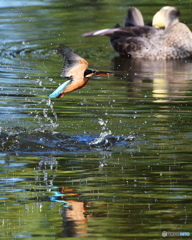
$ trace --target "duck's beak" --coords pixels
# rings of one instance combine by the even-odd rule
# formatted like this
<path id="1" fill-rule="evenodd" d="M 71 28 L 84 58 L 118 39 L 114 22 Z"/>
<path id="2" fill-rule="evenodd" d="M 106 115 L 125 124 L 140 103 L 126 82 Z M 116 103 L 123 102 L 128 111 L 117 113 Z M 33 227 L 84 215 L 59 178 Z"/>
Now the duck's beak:
<path id="1" fill-rule="evenodd" d="M 166 22 L 165 15 L 166 11 L 161 10 L 157 12 L 153 17 L 152 22 L 152 26 L 156 28 L 165 28 L 166 24 Z"/>

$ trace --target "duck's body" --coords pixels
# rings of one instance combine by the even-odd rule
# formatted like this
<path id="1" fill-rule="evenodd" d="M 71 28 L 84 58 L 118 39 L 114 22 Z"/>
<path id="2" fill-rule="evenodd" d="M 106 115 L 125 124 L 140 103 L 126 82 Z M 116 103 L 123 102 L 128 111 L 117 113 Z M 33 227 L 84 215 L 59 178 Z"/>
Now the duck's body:
<path id="1" fill-rule="evenodd" d="M 192 34 L 188 27 L 184 24 L 179 22 L 179 10 L 174 7 L 164 7 L 154 16 L 153 21 L 153 25 L 156 27 L 150 26 L 137 26 L 120 28 L 108 29 L 98 31 L 94 31 L 89 33 L 84 34 L 83 36 L 91 36 L 104 35 L 110 37 L 111 44 L 116 52 L 117 52 L 122 56 L 127 56 L 135 58 L 160 59 L 174 59 L 192 57 Z M 157 28 L 160 24 L 162 28 Z"/>
<path id="2" fill-rule="evenodd" d="M 89 80 L 91 76 L 96 75 L 110 75 L 110 73 L 108 72 L 99 71 L 95 70 L 87 69 L 88 67 L 88 62 L 84 59 L 75 53 L 69 48 L 63 45 L 59 45 L 58 52 L 62 55 L 65 60 L 61 75 L 63 77 L 69 79 L 69 80 L 60 85 L 49 97 L 52 98 L 60 98 L 64 96 L 67 93 L 71 92 L 75 90 L 83 87 Z"/>

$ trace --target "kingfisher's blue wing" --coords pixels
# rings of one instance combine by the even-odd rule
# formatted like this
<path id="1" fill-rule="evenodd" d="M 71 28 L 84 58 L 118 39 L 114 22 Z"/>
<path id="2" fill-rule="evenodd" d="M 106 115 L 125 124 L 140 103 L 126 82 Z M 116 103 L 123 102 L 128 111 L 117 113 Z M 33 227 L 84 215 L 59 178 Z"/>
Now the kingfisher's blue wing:
<path id="1" fill-rule="evenodd" d="M 67 86 L 68 85 L 69 85 L 72 80 L 69 80 L 65 82 L 58 87 L 53 93 L 48 96 L 51 98 L 55 98 L 61 94 L 65 89 Z"/>

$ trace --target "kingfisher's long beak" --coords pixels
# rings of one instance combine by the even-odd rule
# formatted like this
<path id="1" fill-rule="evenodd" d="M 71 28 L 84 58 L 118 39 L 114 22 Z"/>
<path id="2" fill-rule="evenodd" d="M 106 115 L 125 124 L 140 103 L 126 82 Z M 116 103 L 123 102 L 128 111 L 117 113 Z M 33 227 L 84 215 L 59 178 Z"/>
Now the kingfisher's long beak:
<path id="1" fill-rule="evenodd" d="M 111 72 L 101 71 L 89 69 L 86 69 L 85 74 L 84 72 L 84 77 L 87 78 L 89 78 L 94 75 L 106 75 L 109 76 L 114 74 Z"/>
<path id="2" fill-rule="evenodd" d="M 95 75 L 105 75 L 106 76 L 107 75 L 109 79 L 110 74 L 111 75 L 113 75 L 113 73 L 111 72 L 99 71 L 95 71 Z"/>
<path id="3" fill-rule="evenodd" d="M 95 71 L 95 75 L 106 75 L 109 76 L 114 74 L 112 72 L 100 71 Z"/>

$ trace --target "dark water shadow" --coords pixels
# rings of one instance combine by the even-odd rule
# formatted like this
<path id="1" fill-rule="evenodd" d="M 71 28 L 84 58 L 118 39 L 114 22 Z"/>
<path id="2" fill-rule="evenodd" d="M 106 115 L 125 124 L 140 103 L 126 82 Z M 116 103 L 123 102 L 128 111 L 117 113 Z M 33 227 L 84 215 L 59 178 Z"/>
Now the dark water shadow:
<path id="1" fill-rule="evenodd" d="M 9 133 L 1 132 L 0 135 L 0 150 L 2 153 L 6 153 L 24 155 L 32 154 L 37 155 L 44 155 L 55 154 L 59 155 L 68 152 L 75 153 L 79 152 L 92 151 L 106 150 L 111 151 L 115 147 L 119 146 L 128 148 L 132 143 L 134 136 L 114 136 L 109 132 L 102 132 L 99 136 L 85 135 L 77 135 L 79 136 L 68 135 L 64 133 L 52 132 L 42 132 L 37 130 L 32 132 L 27 130 L 23 130 L 19 132 L 17 128 L 17 133 L 11 133 L 11 130 Z"/>

